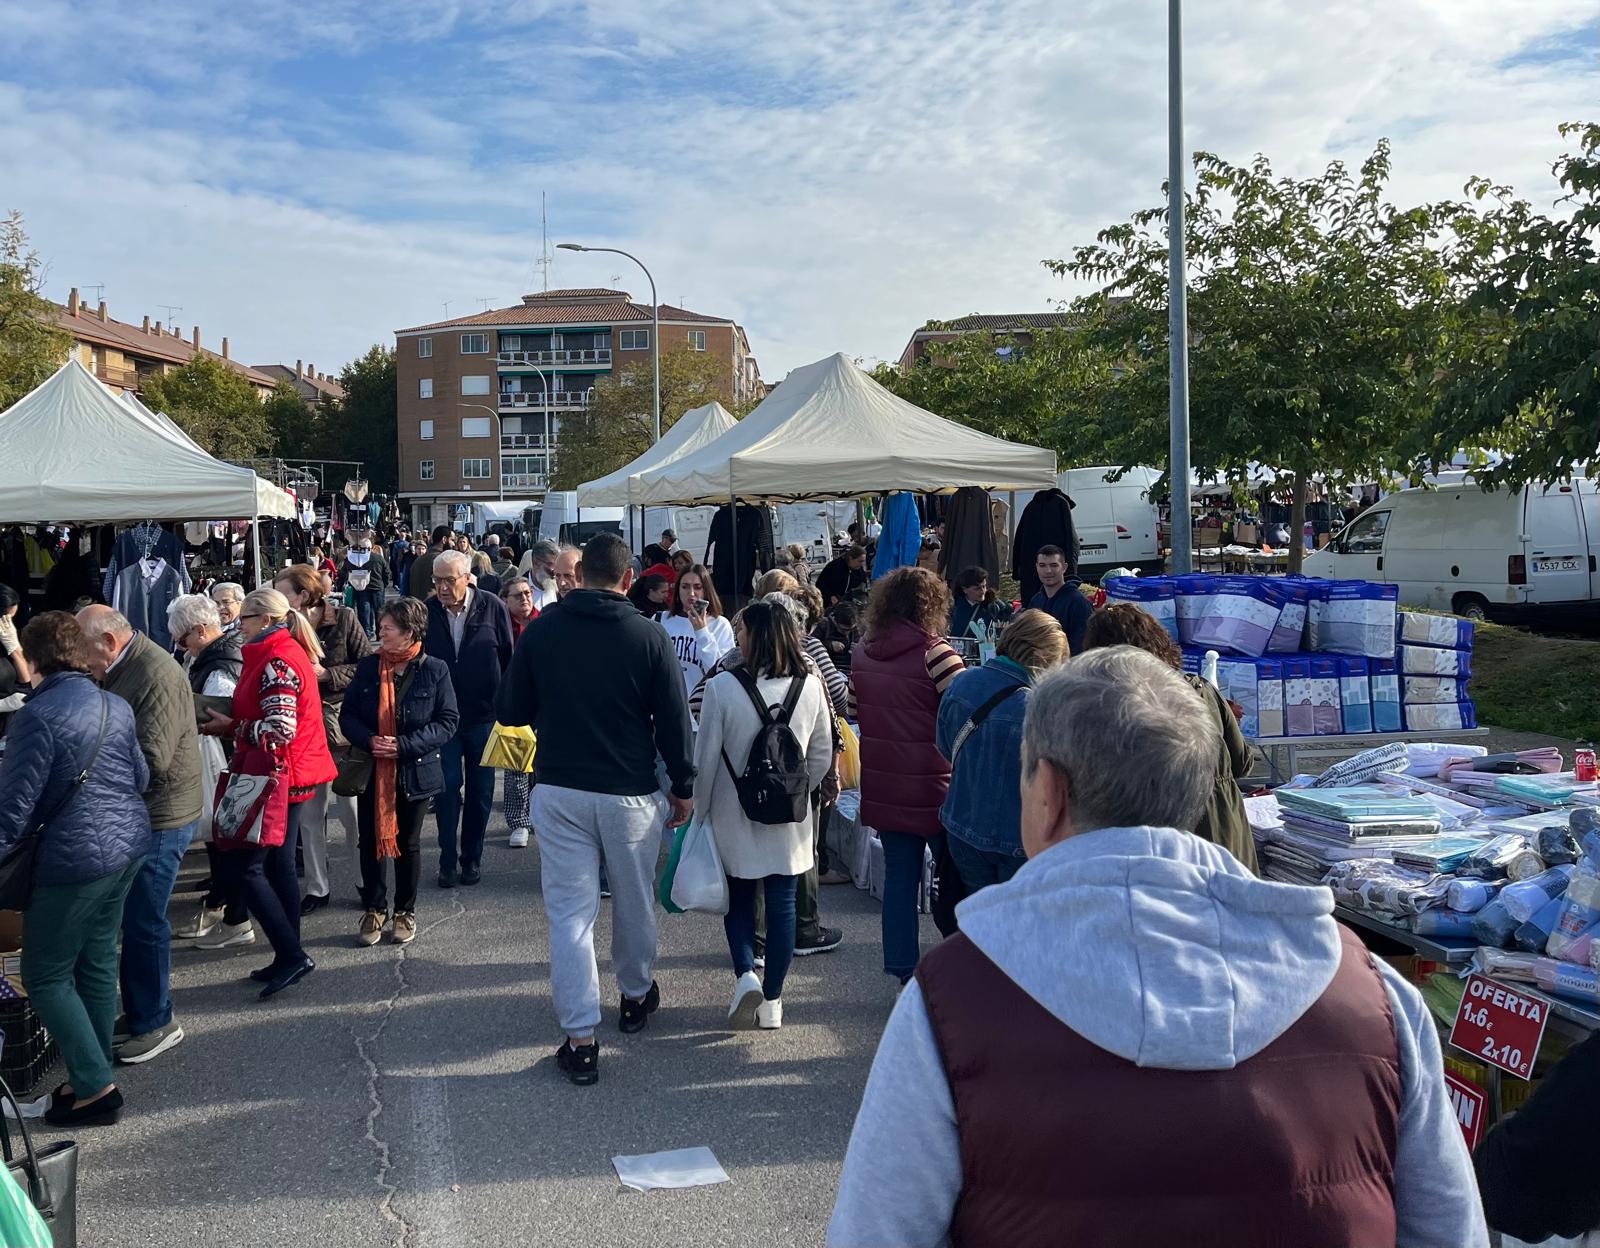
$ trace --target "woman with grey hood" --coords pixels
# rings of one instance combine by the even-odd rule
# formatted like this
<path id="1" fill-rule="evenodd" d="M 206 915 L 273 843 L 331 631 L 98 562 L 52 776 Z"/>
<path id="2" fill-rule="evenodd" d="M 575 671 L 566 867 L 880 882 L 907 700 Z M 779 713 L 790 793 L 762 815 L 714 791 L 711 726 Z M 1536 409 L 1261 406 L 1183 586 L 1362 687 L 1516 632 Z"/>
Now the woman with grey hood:
<path id="1" fill-rule="evenodd" d="M 1488 1237 L 1471 1164 L 1443 1079 L 1439 1039 L 1421 994 L 1334 920 L 1329 890 L 1258 880 L 1229 852 L 1189 833 L 1211 790 L 1220 743 L 1216 718 L 1175 672 L 1150 654 L 1119 645 L 1080 656 L 1036 683 L 1023 726 L 1021 838 L 1028 860 L 1010 881 L 983 889 L 958 906 L 960 933 L 923 958 L 893 1011 L 873 1066 L 848 1151 L 826 1242 L 834 1248 L 874 1245 L 1177 1245 L 1193 1248 L 1487 1245 Z"/>

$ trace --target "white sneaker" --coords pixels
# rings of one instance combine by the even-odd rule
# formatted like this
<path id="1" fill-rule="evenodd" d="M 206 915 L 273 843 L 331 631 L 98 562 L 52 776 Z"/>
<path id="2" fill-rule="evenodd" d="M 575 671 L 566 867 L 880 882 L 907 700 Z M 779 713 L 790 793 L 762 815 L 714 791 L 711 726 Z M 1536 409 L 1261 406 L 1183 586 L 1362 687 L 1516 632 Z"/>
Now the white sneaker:
<path id="1" fill-rule="evenodd" d="M 782 1024 L 783 1009 L 781 999 L 775 1000 L 763 1000 L 757 1008 L 755 1017 L 756 1025 L 759 1029 L 772 1030 L 781 1028 Z"/>
<path id="2" fill-rule="evenodd" d="M 526 827 L 519 827 L 511 831 L 509 839 L 509 848 L 525 848 L 529 845 L 530 837 L 530 829 Z"/>
<path id="3" fill-rule="evenodd" d="M 256 940 L 256 933 L 248 918 L 244 923 L 235 925 L 220 922 L 206 935 L 196 938 L 193 946 L 198 949 L 215 950 L 231 947 L 254 944 Z"/>
<path id="4" fill-rule="evenodd" d="M 195 919 L 173 934 L 176 939 L 192 939 L 209 935 L 221 922 L 225 912 L 224 908 L 207 908 L 202 906 Z"/>
<path id="5" fill-rule="evenodd" d="M 738 977 L 728 1015 L 729 1025 L 734 1029 L 747 1030 L 755 1028 L 758 1011 L 763 999 L 761 982 L 754 972 L 748 972 Z"/>

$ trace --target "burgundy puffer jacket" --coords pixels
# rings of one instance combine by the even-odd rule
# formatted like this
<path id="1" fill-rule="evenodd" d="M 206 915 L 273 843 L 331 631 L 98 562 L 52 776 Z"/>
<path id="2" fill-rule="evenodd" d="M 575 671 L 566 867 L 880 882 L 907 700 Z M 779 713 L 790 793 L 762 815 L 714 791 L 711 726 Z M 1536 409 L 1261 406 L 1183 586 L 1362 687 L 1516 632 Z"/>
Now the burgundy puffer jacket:
<path id="1" fill-rule="evenodd" d="M 881 831 L 894 831 L 932 838 L 942 831 L 939 815 L 951 776 L 949 764 L 936 747 L 936 726 L 940 695 L 927 671 L 926 651 L 938 641 L 907 621 L 895 621 L 892 626 L 855 647 L 850 677 L 855 689 L 861 736 L 861 823 Z"/>

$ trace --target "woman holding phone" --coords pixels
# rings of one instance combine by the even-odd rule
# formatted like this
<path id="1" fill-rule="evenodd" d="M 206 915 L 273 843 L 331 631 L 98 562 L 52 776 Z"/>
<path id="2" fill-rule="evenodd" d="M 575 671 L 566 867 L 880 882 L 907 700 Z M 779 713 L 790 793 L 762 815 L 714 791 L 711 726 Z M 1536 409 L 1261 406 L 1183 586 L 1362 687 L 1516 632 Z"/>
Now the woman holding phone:
<path id="1" fill-rule="evenodd" d="M 703 565 L 695 564 L 679 575 L 669 609 L 656 617 L 669 634 L 685 680 L 686 693 L 692 693 L 719 658 L 736 648 L 732 627 L 724 617 L 720 601 L 708 570 Z"/>

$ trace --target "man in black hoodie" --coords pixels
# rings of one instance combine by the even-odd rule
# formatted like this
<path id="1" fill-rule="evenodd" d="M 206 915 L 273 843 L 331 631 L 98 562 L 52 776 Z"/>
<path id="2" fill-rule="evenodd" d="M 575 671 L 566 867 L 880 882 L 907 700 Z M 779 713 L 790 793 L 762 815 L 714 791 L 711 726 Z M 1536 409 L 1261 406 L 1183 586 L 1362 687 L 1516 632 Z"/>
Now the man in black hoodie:
<path id="1" fill-rule="evenodd" d="M 566 1038 L 555 1056 L 562 1071 L 580 1087 L 598 1080 L 599 989 L 592 934 L 599 903 L 602 854 L 614 900 L 612 954 L 622 998 L 619 1028 L 625 1035 L 643 1031 L 661 996 L 651 974 L 657 951 L 654 885 L 665 808 L 657 780 L 657 755 L 666 763 L 673 824 L 689 817 L 694 774 L 692 733 L 681 672 L 665 630 L 639 613 L 624 596 L 633 579 L 628 548 L 619 536 L 604 533 L 590 540 L 582 551 L 583 587 L 565 594 L 558 610 L 541 615 L 525 628 L 498 696 L 498 720 L 505 725 L 531 725 L 539 735 L 531 813 L 541 848 L 543 893 L 550 929 L 552 996 Z"/>

